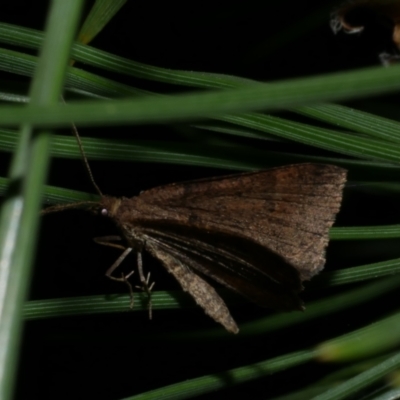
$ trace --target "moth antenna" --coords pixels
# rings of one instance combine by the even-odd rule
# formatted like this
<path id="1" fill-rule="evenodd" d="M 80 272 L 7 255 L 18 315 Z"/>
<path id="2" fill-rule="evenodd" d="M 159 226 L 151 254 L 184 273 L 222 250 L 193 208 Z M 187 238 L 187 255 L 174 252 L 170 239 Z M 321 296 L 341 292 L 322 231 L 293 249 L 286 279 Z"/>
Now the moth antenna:
<path id="1" fill-rule="evenodd" d="M 100 204 L 98 202 L 90 201 L 81 201 L 83 202 L 78 202 L 66 204 L 61 205 L 61 204 L 56 205 L 48 207 L 42 210 L 41 210 L 40 214 L 43 215 L 51 213 L 63 211 L 69 209 L 76 209 L 81 207 L 82 206 L 88 206 L 92 205 L 96 207 Z"/>
<path id="2" fill-rule="evenodd" d="M 76 138 L 80 152 L 90 180 L 98 194 L 103 197 L 103 194 L 98 186 L 95 181 L 89 164 L 81 141 L 76 125 L 72 122 L 72 128 L 74 135 Z"/>

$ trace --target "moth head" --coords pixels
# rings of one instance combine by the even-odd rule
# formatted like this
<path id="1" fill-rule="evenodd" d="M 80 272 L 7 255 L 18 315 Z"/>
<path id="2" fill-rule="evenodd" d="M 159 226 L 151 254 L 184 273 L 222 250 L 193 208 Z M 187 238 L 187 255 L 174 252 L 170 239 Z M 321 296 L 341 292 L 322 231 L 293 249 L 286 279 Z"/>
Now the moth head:
<path id="1" fill-rule="evenodd" d="M 101 200 L 99 203 L 99 208 L 98 208 L 100 215 L 112 218 L 115 217 L 118 211 L 119 207 L 121 203 L 121 199 L 113 197 L 107 196 L 102 196 Z"/>

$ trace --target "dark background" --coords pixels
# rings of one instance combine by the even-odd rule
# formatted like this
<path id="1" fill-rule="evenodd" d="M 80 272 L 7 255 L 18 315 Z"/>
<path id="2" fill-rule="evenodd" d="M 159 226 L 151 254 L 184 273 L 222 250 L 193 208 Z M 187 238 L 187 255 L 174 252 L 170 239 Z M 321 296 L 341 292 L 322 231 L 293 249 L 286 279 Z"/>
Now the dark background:
<path id="1" fill-rule="evenodd" d="M 149 321 L 145 312 L 65 318 L 28 322 L 25 328 L 16 398 L 78 398 L 117 399 L 195 377 L 219 372 L 312 346 L 320 341 L 357 328 L 381 314 L 377 304 L 369 304 L 368 317 L 360 311 L 355 319 L 353 310 L 324 318 L 286 331 L 257 338 L 245 339 L 227 336 L 223 341 L 175 341 L 163 339 L 167 333 L 216 327 L 214 323 L 198 308 L 175 311 L 155 311 L 153 320 Z M 138 61 L 166 68 L 223 73 L 267 81 L 340 71 L 379 64 L 378 54 L 392 49 L 390 26 L 372 23 L 363 35 L 333 35 L 329 25 L 330 12 L 341 2 L 325 1 L 248 2 L 227 5 L 216 2 L 159 2 L 129 1 L 92 43 L 95 47 Z M 83 212 L 72 212 L 44 217 L 30 298 L 35 299 L 117 293 L 124 293 L 125 288 L 104 278 L 104 272 L 117 257 L 117 252 L 93 244 L 92 237 L 114 233 L 112 225 Z M 209 168 L 151 164 L 106 163 L 93 161 L 91 165 L 98 184 L 107 194 L 131 196 L 150 187 L 169 182 L 211 176 L 228 172 Z M 311 364 L 224 391 L 223 395 L 250 398 L 269 398 L 307 385 L 335 370 L 335 366 Z M 364 194 L 352 193 L 350 188 L 346 193 L 343 211 L 339 217 L 338 225 L 395 223 L 398 216 L 396 209 L 397 200 L 385 205 L 388 215 L 378 212 L 382 199 L 371 194 L 367 201 L 372 205 L 367 219 L 354 212 Z M 393 248 L 387 240 L 384 246 L 376 246 L 367 254 L 365 244 L 332 243 L 328 255 L 327 270 L 382 260 Z M 3 1 L 0 7 L 2 21 L 42 30 L 48 1 L 14 1 Z M 80 129 L 81 136 L 183 140 L 172 127 L 154 126 L 125 127 Z M 93 191 L 80 162 L 59 159 L 52 162 L 49 184 L 86 191 Z M 178 285 L 155 261 L 145 256 L 145 267 L 151 270 L 158 290 L 179 290 Z M 267 315 L 269 311 L 245 303 L 231 308 L 239 324 Z M 255 147 L 323 155 L 327 153 L 299 145 L 252 142 Z M 185 90 L 156 83 L 139 81 L 128 77 L 122 82 L 155 91 L 172 92 Z M 319 289 L 315 284 L 303 296 L 306 302 L 342 289 Z M 350 246 L 363 246 L 364 258 L 338 258 L 337 253 L 346 253 Z M 377 103 L 392 102 L 393 96 L 357 103 L 358 108 L 368 109 Z M 8 155 L 1 153 L 2 175 L 7 173 Z M 389 293 L 379 304 L 394 303 Z M 5 75 L 3 79 L 23 81 L 20 77 Z M 86 66 L 76 65 L 101 74 L 105 73 Z M 203 397 L 220 398 L 220 392 Z M 188 138 L 195 146 L 198 138 Z M 121 81 L 121 76 L 107 75 Z"/>

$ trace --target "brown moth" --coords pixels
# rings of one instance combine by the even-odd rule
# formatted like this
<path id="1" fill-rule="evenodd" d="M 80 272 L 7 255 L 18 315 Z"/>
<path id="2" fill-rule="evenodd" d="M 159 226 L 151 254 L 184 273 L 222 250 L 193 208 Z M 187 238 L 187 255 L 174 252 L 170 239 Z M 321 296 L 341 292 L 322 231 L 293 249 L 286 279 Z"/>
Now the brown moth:
<path id="1" fill-rule="evenodd" d="M 184 291 L 188 292 L 210 317 L 221 324 L 230 332 L 237 333 L 239 329 L 223 300 L 204 277 L 208 277 L 240 294 L 258 305 L 278 310 L 303 310 L 303 304 L 298 294 L 303 290 L 302 282 L 311 278 L 323 268 L 329 231 L 340 208 L 343 188 L 346 180 L 346 170 L 333 165 L 315 164 L 308 163 L 285 166 L 258 172 L 245 173 L 172 184 L 145 191 L 132 198 L 102 196 L 99 202 L 90 202 L 67 206 L 51 206 L 45 213 L 62 209 L 88 206 L 113 221 L 118 228 L 125 246 L 116 246 L 124 249 L 123 253 L 107 273 L 109 277 L 130 251 L 137 252 L 139 276 L 144 289 L 150 294 L 149 280 L 144 278 L 141 254 L 145 250 L 161 262 L 164 267 L 177 279 Z"/>
<path id="2" fill-rule="evenodd" d="M 284 310 L 303 309 L 302 303 L 298 295 L 302 288 L 302 282 L 309 279 L 321 270 L 325 262 L 324 254 L 328 241 L 328 233 L 340 206 L 346 173 L 343 169 L 334 166 L 314 164 L 299 164 L 263 171 L 168 185 L 143 192 L 138 197 L 118 199 L 104 196 L 99 204 L 102 214 L 106 214 L 115 222 L 129 246 L 140 254 L 144 249 L 162 262 L 165 267 L 179 282 L 185 291 L 189 292 L 206 313 L 230 331 L 236 333 L 238 329 L 225 304 L 216 291 L 200 276 L 207 276 L 235 291 L 261 306 Z"/>
<path id="3" fill-rule="evenodd" d="M 232 317 L 225 303 L 215 290 L 203 277 L 208 277 L 235 291 L 258 305 L 278 310 L 304 310 L 303 304 L 298 294 L 303 290 L 302 282 L 311 278 L 323 268 L 329 231 L 339 210 L 347 171 L 334 165 L 316 164 L 297 164 L 256 172 L 252 172 L 171 184 L 144 191 L 132 198 L 104 196 L 95 182 L 77 130 L 74 124 L 73 129 L 90 179 L 101 198 L 98 202 L 89 201 L 48 207 L 41 214 L 60 211 L 70 208 L 84 208 L 111 219 L 117 227 L 121 236 L 96 239 L 98 243 L 123 249 L 123 253 L 105 273 L 109 278 L 127 283 L 132 293 L 132 287 L 127 280 L 133 272 L 121 278 L 115 278 L 112 273 L 132 250 L 137 253 L 137 267 L 142 287 L 149 296 L 149 308 L 151 317 L 150 293 L 153 285 L 149 283 L 149 275 L 145 278 L 142 265 L 142 252 L 146 250 L 161 262 L 206 313 L 230 332 L 237 333 L 239 329 Z M 122 240 L 123 246 L 114 242 Z"/>

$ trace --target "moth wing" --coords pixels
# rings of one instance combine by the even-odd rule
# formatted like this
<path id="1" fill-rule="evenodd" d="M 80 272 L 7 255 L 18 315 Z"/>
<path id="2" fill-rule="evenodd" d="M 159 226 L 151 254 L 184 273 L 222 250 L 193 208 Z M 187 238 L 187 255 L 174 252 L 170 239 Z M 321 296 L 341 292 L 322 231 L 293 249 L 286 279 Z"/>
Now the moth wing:
<path id="1" fill-rule="evenodd" d="M 146 220 L 146 215 L 150 215 L 152 220 L 167 221 L 185 225 L 197 230 L 216 231 L 231 236 L 244 237 L 277 254 L 300 272 L 301 281 L 309 279 L 321 270 L 325 262 L 325 249 L 328 243 L 328 234 L 341 204 L 343 187 L 346 180 L 346 170 L 332 165 L 316 164 L 296 164 L 272 169 L 260 172 L 240 174 L 168 185 L 144 192 L 134 199 L 140 203 L 140 216 L 134 216 L 135 220 Z"/>

